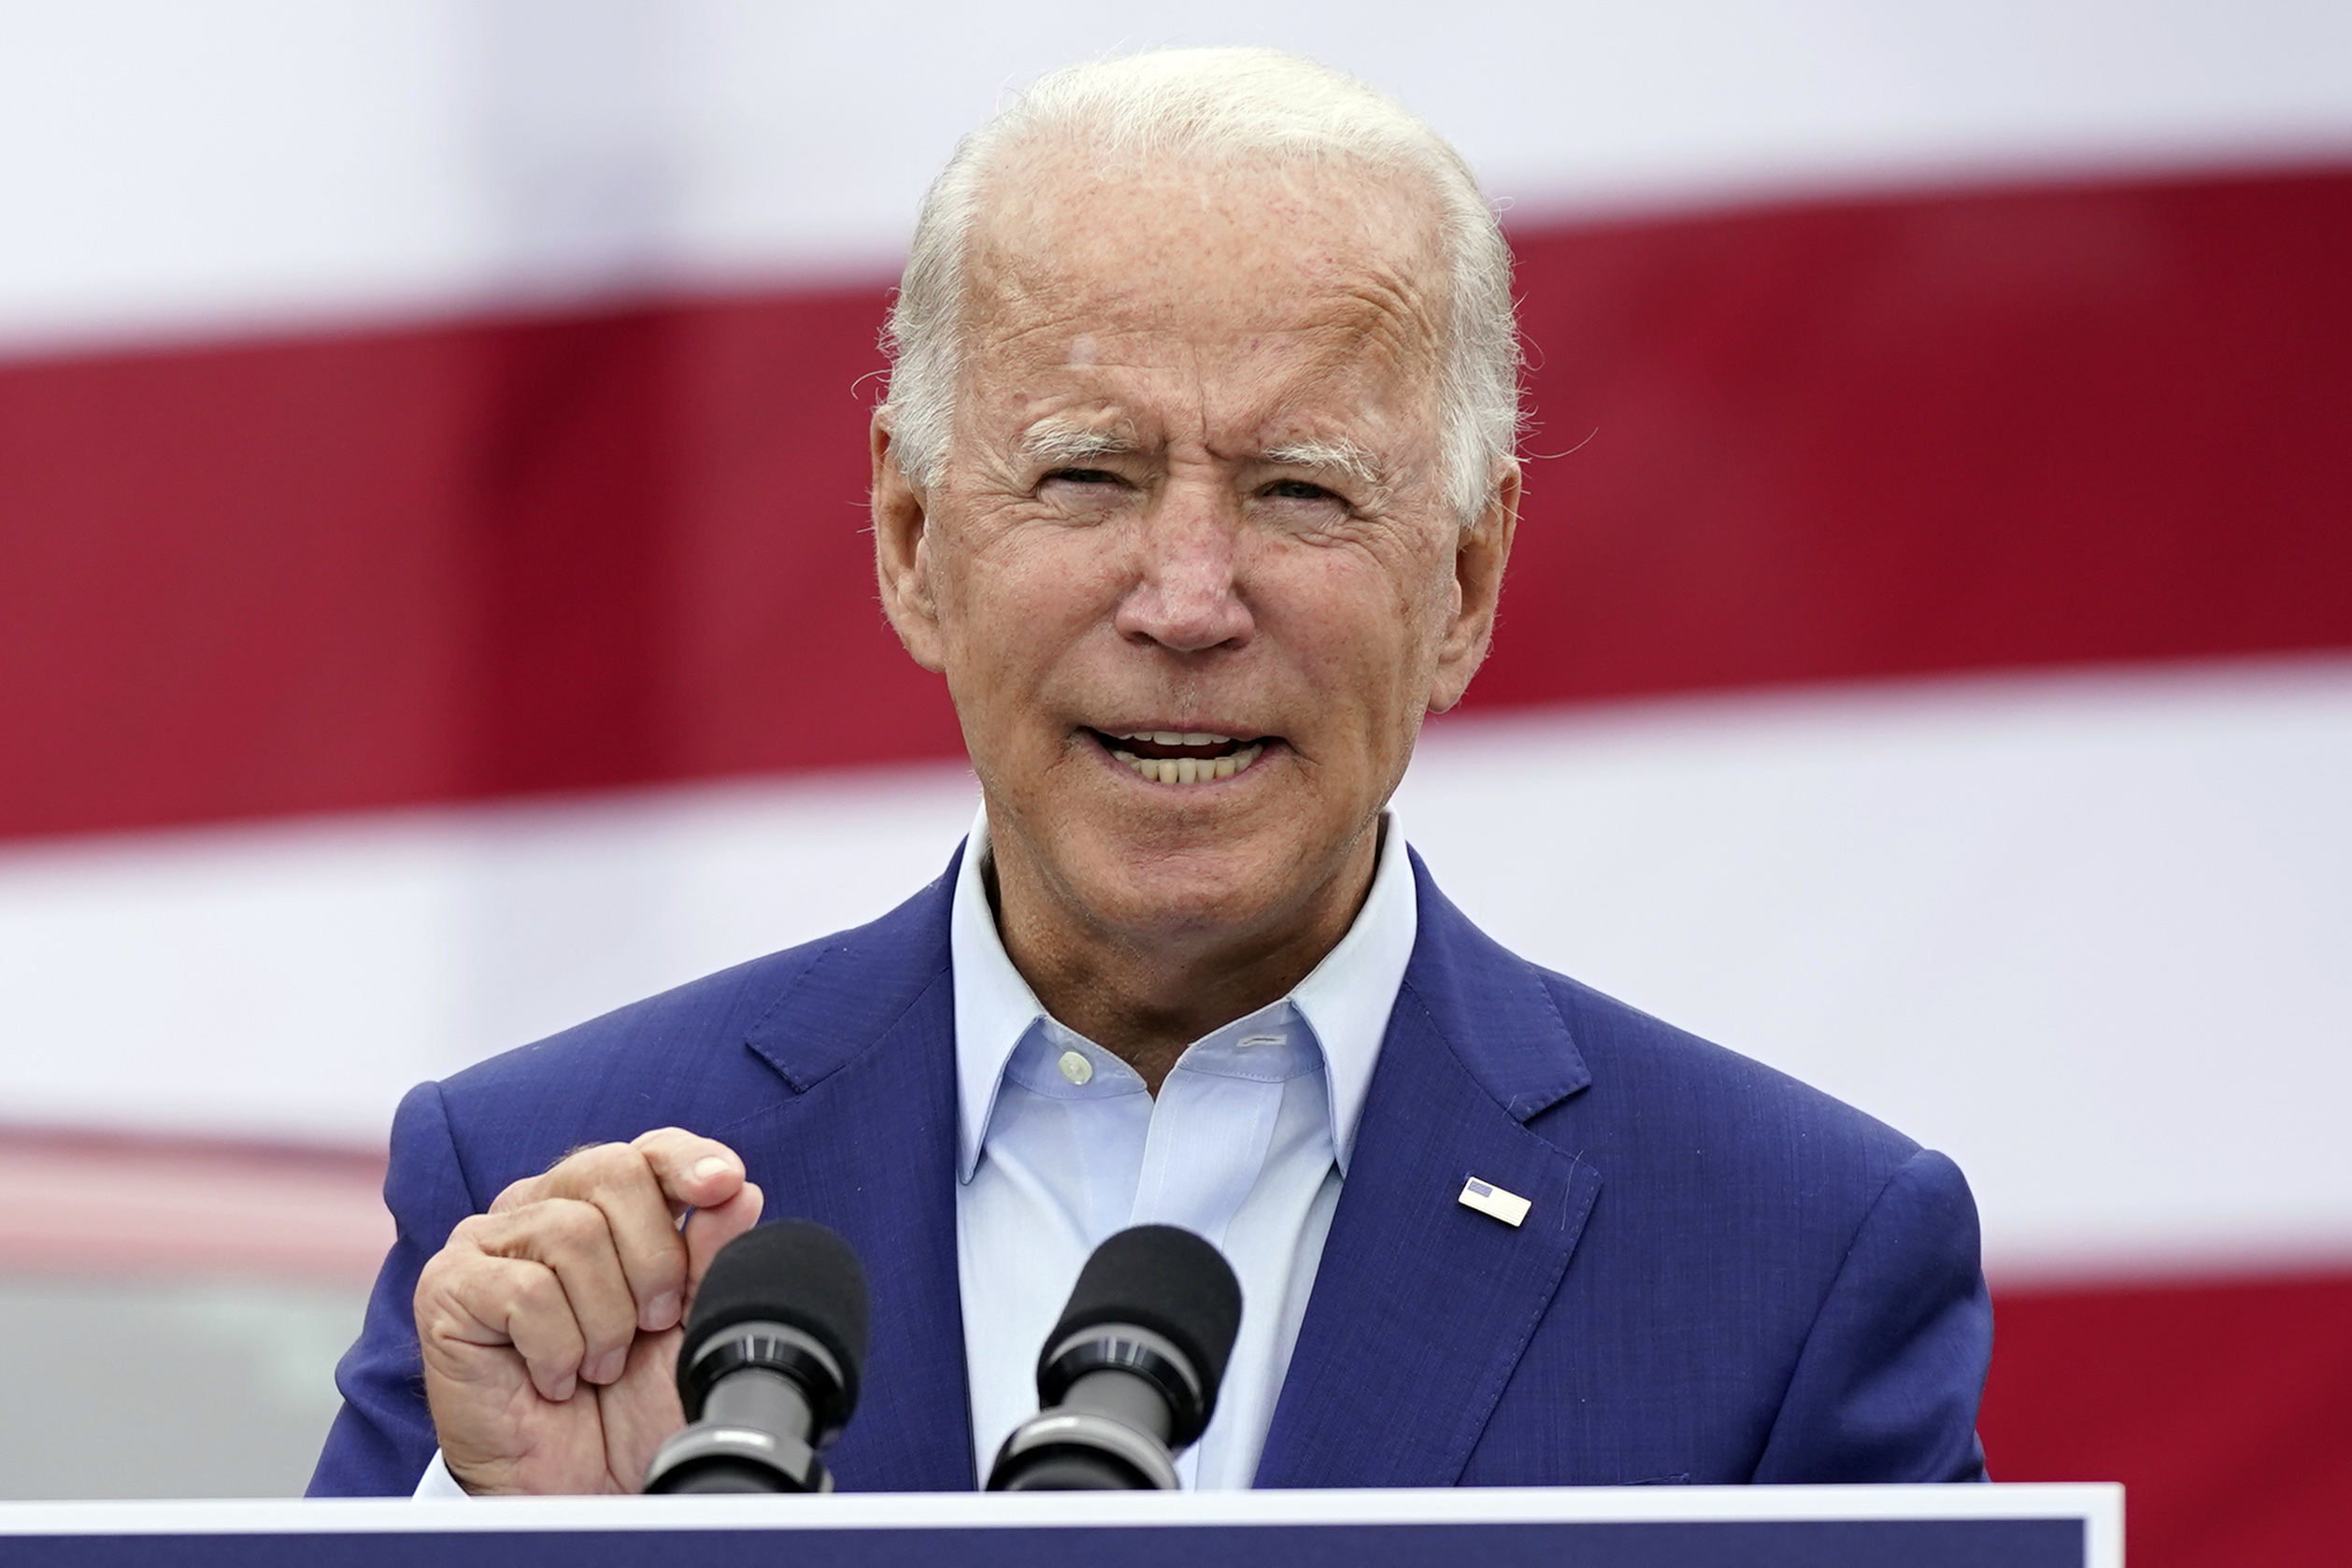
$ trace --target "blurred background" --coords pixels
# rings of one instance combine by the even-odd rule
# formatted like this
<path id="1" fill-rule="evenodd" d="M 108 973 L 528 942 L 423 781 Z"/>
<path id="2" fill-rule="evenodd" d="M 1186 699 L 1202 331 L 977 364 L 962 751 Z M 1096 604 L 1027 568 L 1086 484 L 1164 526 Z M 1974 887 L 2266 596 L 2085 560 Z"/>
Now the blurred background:
<path id="1" fill-rule="evenodd" d="M 2352 1478 L 2352 8 L 2333 0 L 1982 0 L 1969 7 L 1760 0 L 792 5 L 739 0 L 56 0 L 0 4 L 0 1492 L 23 1497 L 297 1491 L 335 1404 L 329 1379 L 390 1231 L 376 1192 L 390 1110 L 406 1087 L 695 975 L 879 914 L 944 864 L 976 804 L 944 691 L 900 655 L 875 606 L 861 506 L 881 313 L 924 181 L 1001 94 L 1060 63 L 1147 43 L 1274 42 L 1357 71 L 1453 136 L 1501 204 L 1519 256 L 1537 458 L 1495 655 L 1461 713 L 1432 726 L 1399 810 L 1454 899 L 1519 951 L 1821 1085 L 1959 1158 L 1981 1200 L 2000 1341 L 1983 1429 L 1997 1478 L 2127 1480 L 2135 1563 L 2331 1561 Z"/>

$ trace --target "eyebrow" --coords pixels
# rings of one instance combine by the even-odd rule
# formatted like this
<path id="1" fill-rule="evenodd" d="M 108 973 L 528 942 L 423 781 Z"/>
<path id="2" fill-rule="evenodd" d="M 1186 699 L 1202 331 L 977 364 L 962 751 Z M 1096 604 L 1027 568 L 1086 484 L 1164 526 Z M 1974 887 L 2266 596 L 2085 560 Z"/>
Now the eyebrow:
<path id="1" fill-rule="evenodd" d="M 1133 443 L 1116 431 L 1103 429 L 1059 418 L 1047 418 L 1029 427 L 1021 436 L 1021 450 L 1030 460 L 1048 463 L 1076 463 L 1133 451 Z"/>
<path id="2" fill-rule="evenodd" d="M 1370 491 L 1384 488 L 1378 464 L 1363 448 L 1345 438 L 1300 438 L 1283 443 L 1265 451 L 1262 460 L 1272 464 L 1327 470 L 1343 476 Z"/>
<path id="3" fill-rule="evenodd" d="M 1027 428 L 1020 439 L 1021 451 L 1030 461 L 1048 464 L 1075 464 L 1135 451 L 1135 443 L 1121 432 L 1050 416 Z M 1386 486 L 1378 464 L 1362 447 L 1346 438 L 1301 437 L 1278 444 L 1261 454 L 1261 461 L 1273 465 L 1316 469 L 1339 475 L 1368 491 L 1380 491 Z"/>

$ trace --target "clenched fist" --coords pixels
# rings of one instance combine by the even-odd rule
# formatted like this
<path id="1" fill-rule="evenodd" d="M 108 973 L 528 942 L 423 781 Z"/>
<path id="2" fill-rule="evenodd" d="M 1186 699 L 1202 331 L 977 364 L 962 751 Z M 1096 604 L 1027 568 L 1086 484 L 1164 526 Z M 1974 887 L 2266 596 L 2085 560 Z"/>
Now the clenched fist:
<path id="1" fill-rule="evenodd" d="M 733 1150 L 712 1140 L 672 1128 L 577 1151 L 546 1174 L 508 1186 L 487 1213 L 464 1219 L 422 1271 L 414 1302 L 428 1400 L 449 1472 L 475 1493 L 634 1492 L 659 1443 L 684 1423 L 673 1379 L 681 1325 L 694 1290 L 720 1248 L 758 1222 L 763 1197 Z"/>

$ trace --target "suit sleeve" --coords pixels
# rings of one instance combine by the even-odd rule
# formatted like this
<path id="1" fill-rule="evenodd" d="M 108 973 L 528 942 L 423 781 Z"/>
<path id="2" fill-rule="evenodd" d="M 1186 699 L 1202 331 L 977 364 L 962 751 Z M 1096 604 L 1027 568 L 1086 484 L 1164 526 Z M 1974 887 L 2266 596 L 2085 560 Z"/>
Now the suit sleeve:
<path id="1" fill-rule="evenodd" d="M 360 1337 L 337 1365 L 336 1382 L 344 1400 L 307 1490 L 310 1496 L 410 1495 L 438 1446 L 425 1400 L 421 1356 L 413 1318 L 413 1297 L 423 1264 L 439 1250 L 457 1223 L 478 1210 L 452 1141 L 438 1084 L 425 1083 L 406 1095 L 394 1118 L 384 1195 L 396 1225 L 395 1240 L 375 1283 Z"/>
<path id="2" fill-rule="evenodd" d="M 1897 1170 L 1865 1217 L 1808 1335 L 1754 1478 L 1759 1483 L 1931 1482 L 1983 1480 L 1987 1472 L 1974 1426 L 1992 1348 L 1992 1315 L 1982 1275 L 1977 1215 L 1964 1176 L 1946 1156 L 1921 1149 Z"/>

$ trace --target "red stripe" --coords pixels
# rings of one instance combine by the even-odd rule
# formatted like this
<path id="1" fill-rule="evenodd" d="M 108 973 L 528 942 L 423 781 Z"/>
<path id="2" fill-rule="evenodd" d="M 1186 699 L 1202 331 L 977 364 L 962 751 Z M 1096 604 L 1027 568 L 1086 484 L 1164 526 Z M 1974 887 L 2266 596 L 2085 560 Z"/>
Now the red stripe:
<path id="1" fill-rule="evenodd" d="M 2286 1568 L 2344 1561 L 2352 1488 L 2352 1275 L 2188 1286 L 2005 1292 L 1996 1302 L 1996 1357 L 1980 1422 L 1993 1476 L 2002 1480 L 2122 1480 L 2126 1486 L 2128 1552 L 2134 1568 Z"/>
<path id="2" fill-rule="evenodd" d="M 373 1278 L 394 1234 L 380 1196 L 385 1162 L 382 1154 L 349 1149 L 224 1143 L 208 1139 L 0 1129 L 0 1269 L 14 1276 L 43 1274 L 84 1277 L 264 1276 L 305 1277 L 362 1285 Z"/>
<path id="3" fill-rule="evenodd" d="M 2352 631 L 2352 178 L 2342 178 L 2070 191 L 1847 206 L 1525 239 L 1526 328 L 1540 356 L 1538 450 L 1581 449 L 1538 469 L 1503 649 L 1476 698 L 1501 703 L 1984 668 L 2344 646 Z"/>
<path id="4" fill-rule="evenodd" d="M 0 834 L 23 834 L 435 801 L 952 754 L 959 737 L 938 685 L 902 658 L 876 611 L 859 509 L 880 289 L 649 305 L 563 317 L 21 364 L 0 375 Z M 1876 201 L 1519 235 L 1541 451 L 1576 450 L 1537 465 L 1498 652 L 1472 697 L 1478 706 L 2016 665 L 2352 646 L 2352 174 Z"/>

